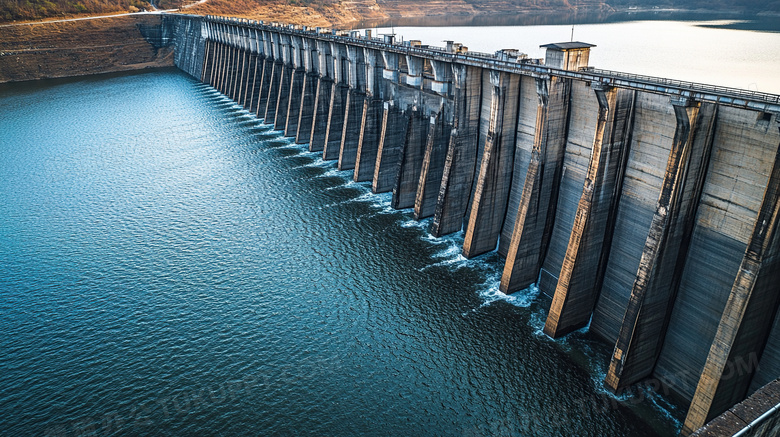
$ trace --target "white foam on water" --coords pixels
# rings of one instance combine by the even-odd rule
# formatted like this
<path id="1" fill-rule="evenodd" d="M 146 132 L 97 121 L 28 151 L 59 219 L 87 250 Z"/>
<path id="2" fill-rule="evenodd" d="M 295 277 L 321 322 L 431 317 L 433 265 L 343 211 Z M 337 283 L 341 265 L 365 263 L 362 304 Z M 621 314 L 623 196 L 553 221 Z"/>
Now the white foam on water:
<path id="1" fill-rule="evenodd" d="M 367 187 L 365 182 L 358 182 L 354 181 L 354 170 L 344 170 L 344 176 L 347 180 L 345 184 L 351 187 L 355 187 L 360 189 L 368 194 L 368 195 L 373 196 L 370 190 L 370 187 Z"/>
<path id="2" fill-rule="evenodd" d="M 302 144 L 302 155 L 308 156 L 313 158 L 314 159 L 321 158 L 322 155 L 321 152 L 313 152 L 308 150 L 308 144 Z"/>
<path id="3" fill-rule="evenodd" d="M 311 168 L 316 166 L 312 166 L 311 163 L 306 163 L 304 164 L 298 165 L 290 167 L 291 170 L 305 168 Z M 309 157 L 305 155 L 307 154 L 300 153 L 292 156 L 301 157 Z"/>
<path id="4" fill-rule="evenodd" d="M 672 412 L 679 411 L 679 408 L 671 403 L 659 393 L 647 386 L 643 387 L 646 396 L 644 398 L 652 403 L 654 409 L 662 414 L 667 419 L 674 423 L 675 427 L 679 430 L 682 428 L 683 424 Z"/>
<path id="5" fill-rule="evenodd" d="M 339 201 L 323 205 L 317 209 L 322 209 L 329 208 L 349 203 L 349 200 L 341 200 L 343 201 Z"/>
<path id="6" fill-rule="evenodd" d="M 510 294 L 506 294 L 499 290 L 500 281 L 494 281 L 486 288 L 485 288 L 479 293 L 484 302 L 480 307 L 488 306 L 495 302 L 502 301 L 514 306 L 522 308 L 528 308 L 536 299 L 539 293 L 539 289 L 534 284 L 523 290 Z"/>
<path id="7" fill-rule="evenodd" d="M 391 206 L 393 201 L 393 193 L 383 193 L 375 194 L 373 192 L 360 196 L 364 200 L 370 203 L 371 207 L 378 209 L 372 213 L 371 216 L 390 214 L 403 214 L 404 210 L 396 209 Z"/>
<path id="8" fill-rule="evenodd" d="M 352 202 L 365 202 L 374 203 L 376 202 L 375 195 L 361 183 L 357 183 L 353 182 L 352 184 L 346 184 L 346 186 L 355 187 L 359 187 L 366 191 L 362 194 L 355 198 L 351 199 Z"/>
<path id="9" fill-rule="evenodd" d="M 306 166 L 311 167 L 318 167 L 320 168 L 331 167 L 333 163 L 333 161 L 326 161 L 322 159 L 322 157 L 321 153 L 317 152 L 310 152 L 317 155 L 311 163 L 307 164 L 306 165 Z"/>
<path id="10" fill-rule="evenodd" d="M 445 258 L 449 260 L 456 260 L 468 261 L 462 254 L 462 249 L 460 245 L 453 241 L 441 241 L 437 244 L 446 244 L 446 247 L 438 252 L 432 255 L 433 258 Z"/>
<path id="11" fill-rule="evenodd" d="M 419 270 L 424 271 L 430 268 L 437 267 L 447 267 L 453 270 L 457 270 L 461 268 L 468 267 L 467 260 L 462 254 L 458 253 L 458 254 L 448 259 L 443 260 L 427 266 Z"/>
<path id="12" fill-rule="evenodd" d="M 336 167 L 332 168 L 328 171 L 320 175 L 314 176 L 318 178 L 331 177 L 337 177 L 341 176 L 340 172 Z M 335 188 L 342 186 L 343 185 L 338 185 L 340 186 L 326 188 L 325 190 L 327 190 Z M 332 161 L 325 161 L 326 163 L 330 163 Z"/>
<path id="13" fill-rule="evenodd" d="M 283 149 L 302 149 L 307 145 L 296 143 L 294 138 L 280 136 L 280 140 L 282 140 L 288 144 L 285 145 L 279 146 L 276 148 Z"/>
<path id="14" fill-rule="evenodd" d="M 682 427 L 683 423 L 677 418 L 682 416 L 678 407 L 671 403 L 655 390 L 661 388 L 660 383 L 656 380 L 638 384 L 620 394 L 614 394 L 605 387 L 604 381 L 607 375 L 607 371 L 602 357 L 597 356 L 593 353 L 587 353 L 588 358 L 602 365 L 595 371 L 591 371 L 591 378 L 596 392 L 609 397 L 615 401 L 629 408 L 637 407 L 641 404 L 649 402 L 650 407 L 653 411 L 667 419 L 679 431 Z"/>
<path id="15" fill-rule="evenodd" d="M 400 213 L 400 211 L 392 208 L 391 206 L 392 200 L 392 193 L 381 193 L 377 194 L 374 194 L 371 196 L 372 200 L 372 206 L 378 209 L 374 214 L 381 214 Z"/>
<path id="16" fill-rule="evenodd" d="M 592 349 L 590 341 L 583 338 L 590 328 L 590 322 L 584 327 L 557 339 L 553 339 L 545 334 L 543 330 L 547 315 L 547 311 L 540 309 L 532 313 L 530 325 L 536 329 L 534 334 L 557 344 L 564 352 L 577 354 L 584 359 L 583 365 L 587 368 L 594 391 L 600 395 L 606 396 L 621 404 L 630 408 L 646 402 L 650 402 L 650 408 L 670 421 L 674 428 L 681 429 L 682 424 L 676 417 L 674 412 L 678 412 L 678 408 L 667 400 L 656 390 L 661 388 L 660 382 L 656 380 L 647 381 L 639 384 L 619 394 L 615 394 L 606 388 L 604 382 L 606 378 L 609 364 L 603 353 Z"/>
<path id="17" fill-rule="evenodd" d="M 400 226 L 404 228 L 413 228 L 426 229 L 426 224 L 421 221 L 420 221 L 413 219 L 408 219 L 399 224 L 401 225 Z"/>

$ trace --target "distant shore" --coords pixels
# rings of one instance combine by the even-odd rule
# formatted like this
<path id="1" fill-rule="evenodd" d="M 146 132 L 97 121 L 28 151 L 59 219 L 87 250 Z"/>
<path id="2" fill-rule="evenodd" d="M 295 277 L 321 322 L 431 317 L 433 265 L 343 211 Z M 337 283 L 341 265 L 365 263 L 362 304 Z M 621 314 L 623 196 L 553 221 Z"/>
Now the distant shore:
<path id="1" fill-rule="evenodd" d="M 115 12 L 96 14 L 77 14 L 48 17 L 40 20 L 0 21 L 0 27 L 11 25 L 34 24 L 100 17 L 155 13 L 174 13 L 181 12 L 199 15 L 219 15 L 313 26 L 331 27 L 346 29 L 351 28 L 389 25 L 404 26 L 436 26 L 501 24 L 529 25 L 574 24 L 634 19 L 640 14 L 643 18 L 694 15 L 728 17 L 780 17 L 780 11 L 747 11 L 645 7 L 612 7 L 605 3 L 555 10 L 547 8 L 532 9 L 518 5 L 503 3 L 495 9 L 479 8 L 462 0 L 447 3 L 435 2 L 417 4 L 413 10 L 399 2 L 392 5 L 383 3 L 375 8 L 336 7 L 325 3 L 315 6 L 299 6 L 274 0 L 263 3 L 234 2 L 227 0 L 204 0 L 190 4 L 184 9 L 167 9 L 163 11 Z"/>

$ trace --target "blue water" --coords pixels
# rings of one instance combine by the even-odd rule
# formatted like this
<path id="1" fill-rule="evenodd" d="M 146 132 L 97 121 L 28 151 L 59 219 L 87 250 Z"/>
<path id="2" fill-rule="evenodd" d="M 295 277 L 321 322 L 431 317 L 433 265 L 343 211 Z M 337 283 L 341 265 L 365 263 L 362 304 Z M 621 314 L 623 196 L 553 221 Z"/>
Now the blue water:
<path id="1" fill-rule="evenodd" d="M 430 435 L 434 436 L 551 435 L 673 435 L 682 412 L 646 392 L 616 400 L 600 387 L 609 349 L 580 331 L 556 342 L 540 333 L 548 301 L 529 290 L 507 298 L 496 291 L 501 264 L 494 253 L 467 262 L 459 254 L 462 236 L 434 239 L 405 211 L 392 211 L 388 195 L 372 196 L 368 185 L 350 182 L 350 175 L 284 137 L 213 90 L 174 69 L 0 86 L 0 399 L 0 436 L 48 435 Z"/>

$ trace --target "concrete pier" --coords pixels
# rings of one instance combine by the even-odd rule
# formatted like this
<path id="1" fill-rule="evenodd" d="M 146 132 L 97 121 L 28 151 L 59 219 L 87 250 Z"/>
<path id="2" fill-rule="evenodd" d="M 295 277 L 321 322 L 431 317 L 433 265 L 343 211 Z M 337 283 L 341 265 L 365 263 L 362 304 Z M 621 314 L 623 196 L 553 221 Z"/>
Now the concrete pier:
<path id="1" fill-rule="evenodd" d="M 435 237 L 460 231 L 463 227 L 464 217 L 468 207 L 476 166 L 479 131 L 482 84 L 483 76 L 479 69 L 465 66 L 453 65 L 454 111 L 453 129 L 450 136 L 434 218 L 431 227 L 431 232 Z"/>
<path id="2" fill-rule="evenodd" d="M 529 126 L 518 126 L 518 136 L 513 189 L 509 200 L 508 211 L 515 214 L 505 224 L 504 228 L 513 230 L 508 239 L 509 243 L 505 253 L 506 258 L 499 289 L 504 292 L 512 292 L 525 288 L 537 279 L 543 256 L 541 244 L 547 208 L 538 206 L 541 200 L 546 197 L 540 192 L 544 174 L 544 158 L 543 151 L 547 150 L 549 92 L 547 82 L 539 79 L 534 81 L 535 92 L 525 87 L 522 96 L 536 96 L 535 122 Z M 520 108 L 532 108 L 532 102 L 526 101 Z M 503 235 L 502 240 L 507 242 L 507 236 Z M 554 80 L 553 85 L 559 83 Z"/>
<path id="3" fill-rule="evenodd" d="M 302 68 L 292 70 L 292 75 L 290 87 L 290 91 L 288 95 L 288 105 L 284 130 L 285 136 L 290 137 L 297 138 L 298 131 L 301 112 L 301 101 L 303 97 L 303 92 L 305 72 Z"/>
<path id="4" fill-rule="evenodd" d="M 245 109 L 254 114 L 256 110 L 257 95 L 259 90 L 258 71 L 258 64 L 259 58 L 257 54 L 252 54 L 250 58 L 249 69 L 249 75 L 247 83 L 247 93 L 244 103 Z"/>
<path id="5" fill-rule="evenodd" d="M 582 286 L 579 281 L 588 280 L 581 272 L 586 271 L 588 276 L 593 277 L 592 273 L 597 269 L 604 229 L 596 229 L 599 222 L 595 219 L 599 214 L 591 214 L 601 199 L 608 199 L 607 195 L 595 197 L 595 193 L 602 194 L 604 181 L 604 170 L 608 163 L 609 139 L 604 147 L 605 133 L 608 140 L 611 135 L 606 132 L 610 116 L 616 112 L 616 92 L 597 85 L 593 89 L 596 95 L 599 107 L 597 114 L 597 123 L 584 182 L 572 225 L 568 243 L 545 326 L 544 332 L 554 338 L 580 328 L 588 323 L 595 301 L 592 283 Z M 611 120 L 610 127 L 614 126 L 614 120 Z"/>
<path id="6" fill-rule="evenodd" d="M 318 80 L 314 106 L 315 110 L 313 116 L 309 150 L 313 152 L 323 151 L 327 143 L 328 126 L 332 93 L 334 86 L 333 80 L 327 77 L 323 77 Z"/>
<path id="7" fill-rule="evenodd" d="M 490 78 L 482 83 L 490 88 L 490 93 L 483 92 L 483 107 L 481 125 L 485 127 L 484 144 L 480 144 L 481 152 L 478 156 L 477 166 L 478 170 L 468 214 L 463 251 L 465 257 L 470 258 L 495 249 L 502 226 L 512 179 L 515 140 L 519 81 L 516 77 L 493 71 L 485 72 Z M 488 95 L 490 100 L 485 101 Z"/>
<path id="8" fill-rule="evenodd" d="M 778 145 L 772 168 L 745 253 L 741 261 L 702 371 L 683 428 L 683 434 L 693 432 L 715 416 L 745 397 L 752 375 L 756 369 L 749 369 L 726 378 L 727 366 L 738 361 L 747 362 L 751 355 L 758 355 L 765 344 L 774 315 L 767 312 L 765 308 L 776 308 L 780 296 L 777 292 L 777 282 L 780 277 L 778 257 L 778 245 L 771 244 L 776 238 L 775 234 L 780 208 L 780 145 Z"/>
<path id="9" fill-rule="evenodd" d="M 268 91 L 266 99 L 266 105 L 264 115 L 264 121 L 269 124 L 275 124 L 277 118 L 276 116 L 276 112 L 278 105 L 280 86 L 283 75 L 284 65 L 281 61 L 274 59 L 272 62 L 270 79 Z"/>
<path id="10" fill-rule="evenodd" d="M 249 53 L 245 50 L 239 50 L 239 56 L 238 60 L 240 65 L 239 70 L 240 70 L 236 77 L 238 82 L 236 87 L 234 100 L 241 106 L 245 106 L 245 100 L 248 77 L 249 77 L 249 68 L 248 61 Z"/>
<path id="11" fill-rule="evenodd" d="M 323 150 L 323 159 L 328 160 L 334 160 L 339 159 L 341 151 L 342 138 L 346 113 L 349 86 L 342 83 L 334 83 L 328 113 L 328 118 L 326 134 L 326 139 Z"/>
<path id="12" fill-rule="evenodd" d="M 373 181 L 378 158 L 377 158 L 382 132 L 382 126 L 384 114 L 383 107 L 383 101 L 368 94 L 364 100 L 364 107 L 362 113 L 362 119 L 355 165 L 354 180 L 358 182 Z"/>
<path id="13" fill-rule="evenodd" d="M 290 60 L 293 70 L 291 74 L 290 91 L 288 96 L 284 132 L 285 136 L 292 137 L 297 139 L 298 125 L 300 117 L 301 103 L 303 95 L 304 79 L 306 75 L 306 65 L 304 59 L 305 55 L 304 51 L 303 40 L 297 36 L 292 36 L 290 47 Z"/>
<path id="14" fill-rule="evenodd" d="M 234 57 L 235 48 L 227 44 L 225 47 L 223 60 L 224 64 L 224 69 L 221 86 L 221 92 L 227 96 L 231 94 L 234 73 L 236 68 Z"/>
<path id="15" fill-rule="evenodd" d="M 231 65 L 231 72 L 228 77 L 228 90 L 227 94 L 232 100 L 237 101 L 238 99 L 238 90 L 241 82 L 242 66 L 241 57 L 242 59 L 242 51 L 236 47 L 231 47 L 229 61 Z"/>
<path id="16" fill-rule="evenodd" d="M 420 111 L 411 109 L 405 139 L 398 160 L 395 182 L 392 190 L 393 194 L 391 204 L 394 209 L 412 208 L 415 203 L 427 138 L 429 122 L 429 118 Z"/>
<path id="17" fill-rule="evenodd" d="M 379 193 L 391 191 L 395 185 L 403 149 L 406 140 L 409 118 L 406 114 L 390 102 L 383 103 L 382 124 L 372 184 L 372 192 Z"/>
<path id="18" fill-rule="evenodd" d="M 349 58 L 345 44 L 331 42 L 329 48 L 330 58 L 333 64 L 332 74 L 334 85 L 331 91 L 326 134 L 326 138 L 323 150 L 323 159 L 328 160 L 338 160 L 341 153 L 342 139 L 347 109 L 349 88 L 350 72 Z"/>
<path id="19" fill-rule="evenodd" d="M 523 235 L 538 237 L 538 242 L 533 243 L 536 248 L 522 253 L 539 264 L 539 272 L 538 287 L 547 294 L 552 295 L 556 287 L 557 277 L 568 240 L 564 222 L 573 223 L 573 215 L 576 207 L 570 203 L 562 204 L 561 197 L 567 193 L 569 201 L 579 198 L 578 179 L 584 177 L 581 169 L 577 177 L 566 178 L 567 171 L 566 162 L 567 152 L 566 147 L 569 142 L 569 126 L 572 118 L 575 82 L 567 79 L 561 80 L 551 79 L 549 86 L 549 100 L 547 109 L 546 126 L 542 126 L 544 132 L 541 136 L 544 144 L 540 192 L 534 220 L 526 225 L 536 224 L 536 229 L 527 228 Z M 592 127 L 580 126 L 580 136 L 575 140 L 579 146 L 590 143 L 595 128 L 597 105 L 590 93 L 578 86 L 580 96 L 588 96 L 587 101 L 581 103 L 591 108 L 592 116 L 588 122 Z M 576 154 L 569 154 L 570 162 L 575 163 L 584 168 L 584 160 L 577 159 Z M 562 212 L 559 218 L 558 209 L 564 205 L 567 212 Z M 561 189 L 565 180 L 567 190 Z"/>
<path id="20" fill-rule="evenodd" d="M 279 81 L 279 88 L 276 94 L 277 99 L 274 114 L 274 129 L 284 131 L 287 123 L 287 115 L 290 105 L 290 96 L 292 87 L 292 83 L 294 68 L 290 65 L 284 64 L 281 68 L 281 75 Z"/>
<path id="21" fill-rule="evenodd" d="M 302 70 L 302 80 L 299 103 L 297 101 L 297 114 L 296 127 L 294 135 L 297 144 L 310 143 L 316 108 L 316 95 L 320 74 L 321 63 L 317 48 L 317 41 L 312 39 L 303 37 L 299 42 L 300 57 L 299 66 Z"/>
<path id="22" fill-rule="evenodd" d="M 649 368 L 639 373 L 645 377 L 651 370 L 657 356 L 657 335 L 648 335 L 648 331 L 655 331 L 660 328 L 647 325 L 663 323 L 666 317 L 665 309 L 668 305 L 668 288 L 655 289 L 653 293 L 649 292 L 651 273 L 660 267 L 662 250 L 669 248 L 665 243 L 670 231 L 670 219 L 676 209 L 684 181 L 683 174 L 693 141 L 692 132 L 700 107 L 685 100 L 672 101 L 676 119 L 676 127 L 663 179 L 655 213 L 652 218 L 629 299 L 621 325 L 606 381 L 607 386 L 617 392 L 623 385 L 635 382 L 623 375 L 630 356 L 635 356 L 635 365 Z M 641 311 L 645 304 L 652 305 L 657 302 L 662 306 L 651 312 Z M 637 338 L 641 327 L 646 338 Z M 641 363 L 642 358 L 651 362 L 645 364 Z M 673 257 L 677 254 L 668 254 Z"/>
<path id="23" fill-rule="evenodd" d="M 367 95 L 351 87 L 347 92 L 345 108 L 344 120 L 342 128 L 341 143 L 339 148 L 338 167 L 339 170 L 349 170 L 354 169 L 360 140 L 360 135 L 363 119 L 363 111 Z"/>
<path id="24" fill-rule="evenodd" d="M 327 133 L 331 98 L 334 86 L 333 73 L 335 67 L 331 53 L 331 48 L 329 43 L 325 41 L 315 40 L 312 44 L 317 51 L 311 53 L 311 70 L 309 70 L 309 74 L 317 76 L 317 80 L 316 89 L 314 97 L 314 104 L 309 142 L 309 151 L 316 152 L 323 151 L 327 142 Z"/>
<path id="25" fill-rule="evenodd" d="M 299 115 L 295 137 L 297 144 L 310 143 L 311 141 L 315 117 L 317 110 L 316 94 L 319 83 L 319 76 L 314 73 L 304 73 L 300 103 L 298 111 Z"/>
<path id="26" fill-rule="evenodd" d="M 216 42 L 209 40 L 205 41 L 204 65 L 202 69 L 200 78 L 201 82 L 206 83 L 213 86 L 213 78 L 215 67 L 215 61 L 217 46 Z"/>
<path id="27" fill-rule="evenodd" d="M 225 73 L 227 69 L 227 64 L 226 55 L 229 48 L 223 44 L 219 44 L 218 66 L 218 70 L 215 79 L 215 88 L 219 91 L 224 94 L 224 79 Z"/>
<path id="28" fill-rule="evenodd" d="M 260 88 L 257 99 L 258 99 L 256 114 L 259 118 L 264 118 L 267 107 L 268 98 L 271 87 L 274 63 L 272 58 L 268 57 L 263 59 L 262 66 L 262 74 L 259 79 L 260 81 Z"/>
<path id="29" fill-rule="evenodd" d="M 443 174 L 450 134 L 453 127 L 445 122 L 446 116 L 443 109 L 438 113 L 431 117 L 426 144 L 425 152 L 423 158 L 414 206 L 414 217 L 419 220 L 433 215 L 437 204 L 439 191 Z"/>

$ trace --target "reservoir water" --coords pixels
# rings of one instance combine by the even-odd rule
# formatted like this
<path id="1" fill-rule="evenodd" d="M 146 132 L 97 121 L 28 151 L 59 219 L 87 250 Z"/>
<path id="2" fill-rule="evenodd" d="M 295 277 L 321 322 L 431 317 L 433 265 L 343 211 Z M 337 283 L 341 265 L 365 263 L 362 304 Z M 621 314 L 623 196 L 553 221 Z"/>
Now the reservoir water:
<path id="1" fill-rule="evenodd" d="M 283 136 L 212 89 L 173 69 L 0 86 L 0 404 L 0 435 L 427 435 L 468 436 L 675 435 L 685 412 L 644 386 L 631 396 L 613 397 L 601 388 L 610 347 L 592 339 L 586 329 L 554 341 L 541 333 L 549 300 L 531 289 L 507 297 L 497 292 L 501 264 L 493 253 L 469 261 L 460 256 L 462 235 L 435 240 L 427 233 L 428 221 L 415 222 L 410 211 L 392 211 L 389 195 L 372 195 L 368 184 L 351 182 L 351 175 Z M 480 49 L 478 39 L 461 33 L 453 38 Z M 563 39 L 546 35 L 541 43 Z"/>
<path id="2" fill-rule="evenodd" d="M 0 174 L 0 349 L 0 435 L 78 435 L 85 430 L 100 435 L 497 435 L 669 435 L 678 426 L 675 415 L 657 406 L 658 396 L 617 400 L 600 389 L 605 353 L 582 332 L 557 342 L 541 334 L 545 301 L 530 291 L 506 299 L 495 292 L 499 272 L 493 254 L 468 262 L 459 257 L 460 236 L 434 241 L 408 211 L 391 211 L 388 196 L 373 196 L 367 185 L 350 182 L 349 174 L 282 136 L 211 89 L 174 70 L 4 86 L 0 91 Z"/>
<path id="3" fill-rule="evenodd" d="M 516 48 L 534 58 L 544 58 L 544 51 L 539 45 L 572 40 L 587 42 L 598 46 L 591 50 L 590 65 L 602 69 L 743 89 L 775 94 L 780 94 L 780 60 L 776 55 L 780 50 L 780 19 L 769 17 L 761 19 L 735 18 L 714 20 L 708 15 L 672 15 L 669 20 L 658 20 L 655 14 L 644 14 L 632 19 L 630 15 L 619 21 L 605 23 L 586 20 L 573 26 L 569 24 L 541 24 L 531 25 L 518 16 L 512 24 L 487 18 L 476 21 L 479 26 L 467 25 L 380 27 L 376 29 L 379 34 L 395 33 L 398 38 L 421 40 L 423 44 L 443 46 L 443 40 L 452 40 L 463 43 L 469 50 L 492 53 L 499 49 Z"/>

